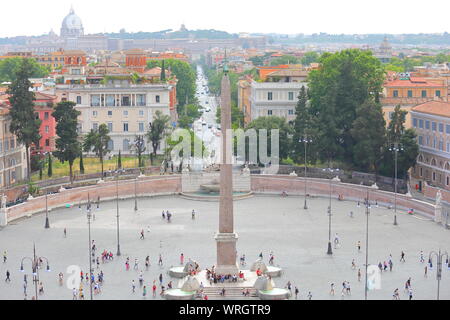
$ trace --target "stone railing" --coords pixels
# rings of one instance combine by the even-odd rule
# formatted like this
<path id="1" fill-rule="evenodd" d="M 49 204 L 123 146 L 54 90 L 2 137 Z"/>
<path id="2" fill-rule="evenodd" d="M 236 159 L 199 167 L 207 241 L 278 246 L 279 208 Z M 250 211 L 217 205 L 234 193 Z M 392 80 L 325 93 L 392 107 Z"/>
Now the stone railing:
<path id="1" fill-rule="evenodd" d="M 305 179 L 302 177 L 274 175 L 252 175 L 252 191 L 256 193 L 273 193 L 280 194 L 285 190 L 288 194 L 297 195 L 304 195 Z M 376 200 L 379 205 L 389 206 L 393 206 L 395 197 L 394 193 L 376 189 L 376 188 L 350 184 L 336 181 L 332 181 L 331 185 L 333 198 L 337 199 L 338 195 L 342 196 L 344 200 L 363 201 L 367 195 L 367 190 L 369 190 L 369 199 L 374 204 Z M 414 199 L 409 195 L 397 194 L 397 208 L 401 210 L 408 210 L 412 207 L 415 212 L 425 215 L 431 218 L 434 214 L 435 206 L 430 203 Z M 330 180 L 307 178 L 307 193 L 311 196 L 328 196 L 330 192 Z"/>
<path id="2" fill-rule="evenodd" d="M 58 193 L 54 194 L 49 194 L 47 198 L 49 209 L 78 205 L 80 203 L 87 203 L 89 194 L 91 201 L 97 201 L 98 196 L 103 201 L 111 200 L 116 198 L 116 181 L 109 181 L 93 186 L 81 187 L 68 190 L 62 190 Z M 137 181 L 137 195 L 140 197 L 157 195 L 174 194 L 181 192 L 181 177 L 178 175 L 170 176 L 156 176 L 139 178 Z M 25 217 L 41 212 L 45 212 L 45 196 L 41 196 L 29 200 L 21 204 L 6 208 L 6 213 L 7 223 Z M 135 193 L 135 179 L 131 180 L 120 180 L 118 184 L 119 199 L 124 199 L 134 197 Z"/>

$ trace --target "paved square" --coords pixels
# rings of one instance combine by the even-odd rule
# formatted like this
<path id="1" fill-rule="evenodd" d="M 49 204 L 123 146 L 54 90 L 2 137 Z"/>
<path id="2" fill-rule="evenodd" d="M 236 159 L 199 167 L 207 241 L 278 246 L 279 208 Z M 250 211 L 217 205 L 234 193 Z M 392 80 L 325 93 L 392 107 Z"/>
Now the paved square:
<path id="1" fill-rule="evenodd" d="M 275 263 L 284 269 L 283 277 L 274 279 L 276 286 L 284 287 L 288 280 L 301 291 L 298 299 L 305 299 L 310 290 L 314 299 L 364 299 L 365 224 L 366 220 L 364 205 L 358 208 L 355 202 L 332 200 L 332 239 L 338 233 L 341 244 L 331 257 L 326 254 L 328 238 L 327 198 L 308 199 L 309 210 L 303 210 L 303 198 L 291 196 L 284 198 L 273 195 L 258 195 L 252 198 L 234 202 L 235 211 L 235 229 L 239 236 L 237 244 L 238 256 L 245 253 L 248 269 L 262 251 L 266 264 L 271 250 L 275 257 Z M 112 262 L 101 264 L 98 270 L 94 264 L 95 275 L 102 269 L 106 277 L 101 294 L 95 295 L 94 299 L 142 299 L 142 291 L 138 281 L 139 271 L 144 270 L 144 282 L 148 290 L 146 299 L 159 299 L 159 274 L 163 274 L 163 285 L 172 280 L 175 287 L 179 279 L 171 279 L 166 274 L 168 268 L 179 264 L 179 255 L 184 252 L 185 260 L 191 258 L 197 261 L 202 269 L 211 267 L 216 262 L 216 244 L 213 237 L 218 227 L 218 202 L 203 202 L 187 200 L 174 196 L 138 199 L 139 210 L 134 212 L 134 199 L 120 201 L 120 239 L 122 256 L 114 258 Z M 32 256 L 33 240 L 36 244 L 37 254 L 49 258 L 51 270 L 48 274 L 43 266 L 39 274 L 45 291 L 38 299 L 72 299 L 72 291 L 58 283 L 58 273 L 63 272 L 66 281 L 71 275 L 66 273 L 68 265 L 79 265 L 84 272 L 88 271 L 88 232 L 85 205 L 81 210 L 76 206 L 50 212 L 50 229 L 44 229 L 45 215 L 41 214 L 15 222 L 0 231 L 0 254 L 7 250 L 7 263 L 0 262 L 0 299 L 23 299 L 23 273 L 19 272 L 21 257 Z M 427 261 L 429 251 L 441 249 L 450 251 L 450 231 L 424 217 L 407 215 L 404 211 L 398 214 L 398 226 L 393 225 L 393 211 L 385 208 L 372 206 L 369 223 L 369 264 L 384 263 L 392 253 L 394 265 L 392 272 L 383 272 L 381 276 L 381 290 L 369 291 L 369 299 L 391 299 L 394 288 L 399 288 L 401 299 L 407 299 L 404 289 L 405 281 L 411 276 L 414 299 L 436 299 L 436 260 L 426 279 L 424 275 L 425 263 L 419 263 L 421 249 Z M 99 253 L 105 249 L 116 253 L 116 203 L 112 201 L 100 204 L 100 210 L 94 207 L 95 219 L 92 223 L 91 233 Z M 450 299 L 450 271 L 445 264 L 441 284 L 441 299 Z M 341 298 L 342 283 L 345 279 L 351 283 L 352 295 Z M 171 224 L 161 218 L 161 210 L 168 210 L 173 214 Z M 154 279 L 158 285 L 158 294 L 156 298 L 151 296 L 151 286 Z M 150 269 L 145 272 L 144 261 L 149 254 L 151 261 Z M 28 298 L 35 294 L 29 275 Z M 335 284 L 336 296 L 329 296 L 330 282 Z M 406 252 L 406 263 L 399 262 L 401 249 Z M 11 283 L 4 282 L 6 270 L 11 272 Z M 130 271 L 125 271 L 125 257 L 130 257 Z M 24 270 L 29 274 L 31 270 L 30 261 L 25 261 Z M 134 279 L 137 285 L 136 293 L 132 293 L 130 282 Z M 362 281 L 358 283 L 357 274 L 358 267 L 364 275 Z M 163 257 L 163 268 L 157 265 L 159 252 Z M 139 260 L 139 269 L 133 270 L 135 257 Z M 89 298 L 88 286 L 84 284 L 85 299 Z M 145 233 L 145 240 L 139 240 L 141 228 Z M 191 219 L 192 208 L 196 210 L 196 220 Z M 352 258 L 357 264 L 356 270 L 351 269 Z M 357 241 L 361 241 L 362 249 L 358 254 Z M 68 238 L 63 237 L 63 228 L 67 228 Z M 351 210 L 355 213 L 353 219 L 348 215 Z"/>

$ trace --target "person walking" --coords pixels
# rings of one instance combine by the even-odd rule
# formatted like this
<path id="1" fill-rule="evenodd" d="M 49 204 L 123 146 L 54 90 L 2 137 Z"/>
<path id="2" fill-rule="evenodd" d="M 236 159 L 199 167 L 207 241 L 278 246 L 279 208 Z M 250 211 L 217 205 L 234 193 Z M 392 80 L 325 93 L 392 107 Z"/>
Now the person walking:
<path id="1" fill-rule="evenodd" d="M 180 265 L 183 265 L 184 263 L 184 255 L 185 254 L 181 253 L 180 258 Z"/>
<path id="2" fill-rule="evenodd" d="M 141 270 L 139 277 L 139 282 L 140 286 L 142 286 L 144 282 L 143 276 L 143 272 Z"/>
<path id="3" fill-rule="evenodd" d="M 134 265 L 134 270 L 137 270 L 138 268 L 138 260 L 139 259 L 135 258 Z"/>
<path id="4" fill-rule="evenodd" d="M 399 291 L 397 287 L 394 291 L 393 296 L 394 300 L 400 300 L 399 293 Z"/>
<path id="5" fill-rule="evenodd" d="M 330 295 L 334 295 L 333 296 L 335 295 L 334 283 L 331 283 L 330 288 Z"/>
<path id="6" fill-rule="evenodd" d="M 191 216 L 194 221 L 195 218 L 195 210 L 192 210 L 192 212 Z"/>
<path id="7" fill-rule="evenodd" d="M 391 272 L 393 268 L 393 262 L 390 258 L 389 263 L 389 268 Z"/>
<path id="8" fill-rule="evenodd" d="M 427 277 L 428 266 L 425 266 L 424 269 L 424 277 Z"/>
<path id="9" fill-rule="evenodd" d="M 10 274 L 9 270 L 6 270 L 6 277 L 5 282 L 11 282 L 10 275 Z"/>
<path id="10" fill-rule="evenodd" d="M 352 259 L 352 265 L 351 266 L 352 270 L 356 269 L 356 266 L 355 261 L 356 260 Z"/>
<path id="11" fill-rule="evenodd" d="M 358 280 L 360 283 L 361 279 L 361 269 L 358 269 Z"/>
<path id="12" fill-rule="evenodd" d="M 144 240 L 144 230 L 142 229 L 140 233 L 140 240 Z"/>
<path id="13" fill-rule="evenodd" d="M 163 282 L 163 277 L 162 272 L 159 276 L 159 281 L 161 286 Z"/>
<path id="14" fill-rule="evenodd" d="M 409 298 L 409 300 L 412 300 L 413 297 L 413 293 L 412 288 L 409 288 L 408 294 Z"/>
<path id="15" fill-rule="evenodd" d="M 163 209 L 162 214 L 162 219 L 165 220 L 166 216 L 165 217 L 165 212 Z"/>
<path id="16" fill-rule="evenodd" d="M 156 293 L 157 287 L 155 283 L 155 281 L 153 281 L 152 292 L 153 290 L 153 297 L 156 297 Z"/>
<path id="17" fill-rule="evenodd" d="M 72 291 L 73 298 L 71 299 L 76 300 L 77 300 L 78 292 L 76 288 L 74 287 Z"/>
<path id="18" fill-rule="evenodd" d="M 307 296 L 308 300 L 311 300 L 312 298 L 312 294 L 310 290 Z"/>
<path id="19" fill-rule="evenodd" d="M 146 286 L 144 286 L 143 289 L 143 298 L 145 299 L 147 292 Z"/>
<path id="20" fill-rule="evenodd" d="M 404 251 L 401 251 L 401 255 L 400 262 L 406 262 L 405 259 L 405 255 Z"/>
<path id="21" fill-rule="evenodd" d="M 423 251 L 420 251 L 420 262 L 423 263 L 425 262 L 424 258 Z"/>
<path id="22" fill-rule="evenodd" d="M 7 254 L 6 249 L 3 253 L 3 263 L 6 263 L 7 259 Z"/>
<path id="23" fill-rule="evenodd" d="M 159 256 L 158 264 L 161 266 L 163 265 L 162 255 L 160 253 Z"/>
<path id="24" fill-rule="evenodd" d="M 150 265 L 150 259 L 148 255 L 147 256 L 145 260 L 145 265 L 147 271 Z"/>
<path id="25" fill-rule="evenodd" d="M 295 291 L 294 289 L 295 293 L 295 299 L 297 300 L 298 299 L 299 289 L 298 290 L 297 286 L 295 286 Z"/>
<path id="26" fill-rule="evenodd" d="M 131 283 L 132 287 L 132 293 L 135 293 L 135 289 L 136 287 L 135 282 L 136 281 L 132 280 L 132 285 Z"/>
<path id="27" fill-rule="evenodd" d="M 334 243 L 334 248 L 337 249 L 337 247 L 339 244 L 339 240 L 338 233 L 335 234 Z"/>
<path id="28" fill-rule="evenodd" d="M 359 241 L 358 240 L 357 245 L 358 252 L 361 252 L 361 242 Z"/>
<path id="29" fill-rule="evenodd" d="M 63 233 L 64 231 L 64 238 L 68 237 L 67 236 L 67 231 L 65 227 Z"/>

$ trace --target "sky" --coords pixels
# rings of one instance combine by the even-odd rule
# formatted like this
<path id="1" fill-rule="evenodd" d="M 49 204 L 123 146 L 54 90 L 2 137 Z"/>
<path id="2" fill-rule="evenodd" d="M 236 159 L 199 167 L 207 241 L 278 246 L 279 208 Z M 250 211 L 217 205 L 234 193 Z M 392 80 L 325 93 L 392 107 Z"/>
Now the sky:
<path id="1" fill-rule="evenodd" d="M 40 35 L 49 32 L 51 28 L 59 35 L 62 20 L 69 12 L 71 5 L 82 21 L 86 34 L 108 32 L 117 32 L 122 28 L 129 32 L 146 31 L 150 32 L 168 29 L 178 30 L 183 23 L 189 29 L 214 29 L 234 33 L 245 32 L 256 33 L 309 34 L 323 32 L 335 34 L 354 34 L 377 33 L 385 34 L 418 33 L 435 33 L 450 32 L 450 21 L 447 16 L 450 11 L 450 0 L 442 0 L 306 0 L 180 0 L 159 1 L 155 0 L 41 0 L 37 0 L 1 1 L 0 37 L 6 37 L 22 35 Z"/>

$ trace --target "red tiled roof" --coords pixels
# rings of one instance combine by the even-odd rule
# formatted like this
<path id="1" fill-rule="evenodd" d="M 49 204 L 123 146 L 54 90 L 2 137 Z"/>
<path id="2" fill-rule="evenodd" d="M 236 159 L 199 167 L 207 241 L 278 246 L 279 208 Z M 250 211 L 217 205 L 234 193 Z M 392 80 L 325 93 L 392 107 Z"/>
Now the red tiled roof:
<path id="1" fill-rule="evenodd" d="M 441 83 L 430 81 L 423 78 L 412 78 L 408 80 L 398 80 L 388 81 L 385 85 L 385 87 L 444 87 L 445 85 Z"/>
<path id="2" fill-rule="evenodd" d="M 430 101 L 418 105 L 412 108 L 411 111 L 419 112 L 436 115 L 446 117 L 450 117 L 450 103 L 446 102 L 436 101 Z"/>

